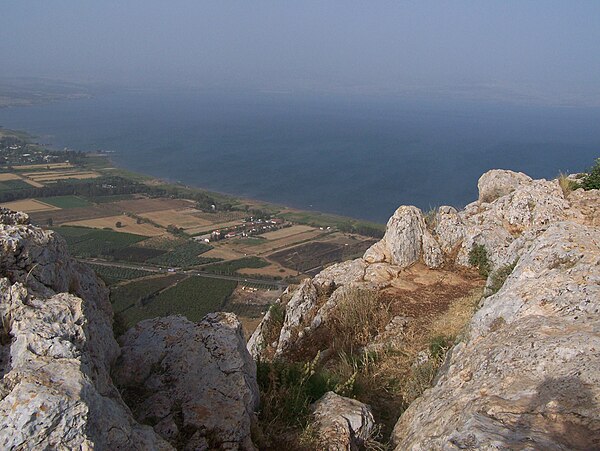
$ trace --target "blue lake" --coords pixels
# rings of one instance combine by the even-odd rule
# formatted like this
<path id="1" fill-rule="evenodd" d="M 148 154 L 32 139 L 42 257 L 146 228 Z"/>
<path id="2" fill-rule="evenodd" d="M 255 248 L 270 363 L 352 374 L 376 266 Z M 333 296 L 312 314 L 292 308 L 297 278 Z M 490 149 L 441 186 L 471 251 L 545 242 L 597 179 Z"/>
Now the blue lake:
<path id="1" fill-rule="evenodd" d="M 412 204 L 425 209 L 441 205 L 463 206 L 476 198 L 477 177 L 490 168 L 504 168 L 525 172 L 534 177 L 554 178 L 560 171 L 580 171 L 589 167 L 600 154 L 600 108 L 528 107 L 500 104 L 465 102 L 422 98 L 384 97 L 300 96 L 269 93 L 212 93 L 176 91 L 113 91 L 87 99 L 66 101 L 40 106 L 0 109 L 0 126 L 28 131 L 37 136 L 39 142 L 85 151 L 112 150 L 115 163 L 131 170 L 220 192 L 292 206 L 384 222 L 400 204 Z"/>

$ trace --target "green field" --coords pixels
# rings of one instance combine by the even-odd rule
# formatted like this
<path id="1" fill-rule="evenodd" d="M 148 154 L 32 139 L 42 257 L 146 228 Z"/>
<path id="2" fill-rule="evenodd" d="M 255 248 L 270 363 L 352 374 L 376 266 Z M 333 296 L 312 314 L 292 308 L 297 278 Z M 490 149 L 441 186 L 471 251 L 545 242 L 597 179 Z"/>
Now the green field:
<path id="1" fill-rule="evenodd" d="M 227 300 L 237 285 L 235 281 L 224 280 L 192 276 L 184 279 L 184 275 L 171 275 L 164 277 L 136 281 L 114 288 L 111 293 L 113 308 L 122 323 L 127 327 L 131 327 L 141 320 L 155 317 L 173 315 L 184 315 L 191 321 L 199 321 L 208 313 L 222 310 Z"/>
<path id="2" fill-rule="evenodd" d="M 186 241 L 171 251 L 156 257 L 149 259 L 148 262 L 157 265 L 175 267 L 186 267 L 219 261 L 218 259 L 200 257 L 199 255 L 213 248 L 210 245 L 194 241 Z"/>
<path id="3" fill-rule="evenodd" d="M 203 268 L 203 270 L 210 273 L 219 274 L 224 274 L 229 275 L 233 274 L 238 270 L 244 268 L 261 268 L 269 265 L 269 263 L 262 259 L 258 257 L 252 256 L 254 257 L 246 257 L 239 259 L 210 265 Z"/>
<path id="4" fill-rule="evenodd" d="M 96 257 L 113 258 L 113 252 L 144 240 L 149 237 L 144 236 L 101 229 L 93 229 L 81 227 L 64 226 L 53 228 L 56 232 L 65 238 L 70 252 L 75 256 L 85 258 Z"/>
<path id="5" fill-rule="evenodd" d="M 150 278 L 138 281 L 133 281 L 129 283 L 115 287 L 111 291 L 110 298 L 113 305 L 113 309 L 115 313 L 121 313 L 127 310 L 138 310 L 142 308 L 145 301 L 160 291 L 185 278 L 185 275 L 173 274 L 163 276 L 159 276 L 155 278 Z M 138 316 L 142 318 L 143 314 Z"/>
<path id="6" fill-rule="evenodd" d="M 119 195 L 96 196 L 86 197 L 89 201 L 97 204 L 106 203 L 116 202 L 126 200 L 132 200 L 135 196 L 131 194 L 121 194 Z"/>
<path id="7" fill-rule="evenodd" d="M 0 192 L 16 191 L 26 189 L 30 189 L 33 187 L 27 183 L 22 180 L 14 179 L 16 180 L 6 180 L 0 182 Z"/>
<path id="8" fill-rule="evenodd" d="M 152 272 L 139 269 L 129 268 L 124 268 L 95 264 L 88 264 L 107 285 L 112 285 L 127 280 L 135 279 L 147 276 L 153 274 Z"/>
<path id="9" fill-rule="evenodd" d="M 69 195 L 63 196 L 41 198 L 37 199 L 37 200 L 62 209 L 75 208 L 84 208 L 89 206 L 92 204 L 86 199 L 78 196 Z"/>

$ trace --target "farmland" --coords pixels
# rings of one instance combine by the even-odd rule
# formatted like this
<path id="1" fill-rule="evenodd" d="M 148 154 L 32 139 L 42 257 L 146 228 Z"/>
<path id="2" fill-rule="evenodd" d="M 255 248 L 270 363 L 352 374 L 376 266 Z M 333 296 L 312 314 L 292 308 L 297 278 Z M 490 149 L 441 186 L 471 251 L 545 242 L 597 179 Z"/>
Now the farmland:
<path id="1" fill-rule="evenodd" d="M 375 236 L 381 233 L 383 226 L 331 215 L 287 209 L 258 201 L 240 199 L 162 181 L 116 168 L 103 155 L 71 152 L 53 154 L 39 146 L 30 147 L 27 156 L 14 151 L 3 154 L 3 166 L 0 170 L 0 201 L 4 207 L 27 212 L 34 224 L 51 228 L 64 237 L 73 255 L 87 260 L 94 259 L 93 268 L 111 288 L 111 298 L 118 320 L 125 325 L 131 325 L 142 319 L 167 314 L 183 314 L 197 321 L 206 313 L 216 310 L 234 311 L 251 331 L 285 284 L 334 262 L 360 255 L 374 241 L 358 234 L 358 230 Z M 218 240 L 205 243 L 208 238 Z"/>
<path id="2" fill-rule="evenodd" d="M 58 196 L 54 197 L 49 197 L 37 200 L 56 207 L 61 209 L 78 208 L 83 208 L 93 205 L 87 199 L 77 196 Z"/>
<path id="3" fill-rule="evenodd" d="M 139 234 L 137 235 L 154 236 L 163 235 L 166 231 L 151 224 L 138 222 L 137 220 L 125 215 L 118 215 L 116 216 L 109 216 L 62 223 L 68 226 L 75 226 L 95 228 L 108 228 L 117 232 Z"/>
<path id="4" fill-rule="evenodd" d="M 85 258 L 98 257 L 113 258 L 112 253 L 116 250 L 121 249 L 146 239 L 149 237 L 132 234 L 116 232 L 111 231 L 78 227 L 66 227 L 57 227 L 55 231 L 65 238 L 71 252 L 76 256 Z"/>
<path id="5" fill-rule="evenodd" d="M 222 310 L 228 298 L 236 287 L 237 282 L 227 280 L 211 279 L 195 276 L 184 277 L 180 275 L 172 275 L 168 276 L 146 279 L 114 288 L 111 293 L 111 300 L 116 311 L 129 328 L 142 319 L 178 314 L 185 315 L 190 321 L 198 321 L 208 313 Z"/>
<path id="6" fill-rule="evenodd" d="M 244 268 L 260 268 L 264 267 L 268 265 L 268 263 L 262 259 L 258 257 L 247 257 L 236 260 L 233 260 L 221 263 L 212 264 L 204 267 L 204 271 L 216 274 L 223 274 L 228 275 L 236 273 L 237 270 Z"/>
<path id="7" fill-rule="evenodd" d="M 130 280 L 152 275 L 152 272 L 139 269 L 127 268 L 87 263 L 107 285 L 113 285 L 126 280 Z"/>

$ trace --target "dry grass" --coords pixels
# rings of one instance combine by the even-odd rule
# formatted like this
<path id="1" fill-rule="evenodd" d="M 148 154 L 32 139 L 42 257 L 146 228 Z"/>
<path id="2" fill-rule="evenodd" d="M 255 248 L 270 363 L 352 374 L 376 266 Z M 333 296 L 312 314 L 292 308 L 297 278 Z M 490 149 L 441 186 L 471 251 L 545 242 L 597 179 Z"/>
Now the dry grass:
<path id="1" fill-rule="evenodd" d="M 139 215 L 150 220 L 164 227 L 170 225 L 174 225 L 179 228 L 182 228 L 186 230 L 191 229 L 202 228 L 210 225 L 210 222 L 199 218 L 194 215 L 199 210 L 191 209 L 182 210 L 171 209 L 165 210 L 150 212 Z"/>
<path id="2" fill-rule="evenodd" d="M 51 171 L 47 172 L 36 172 L 26 173 L 23 175 L 36 182 L 46 182 L 69 179 L 87 179 L 100 177 L 100 174 L 92 171 Z"/>
<path id="3" fill-rule="evenodd" d="M 75 167 L 70 163 L 52 163 L 48 164 L 38 164 L 24 165 L 14 166 L 14 170 L 24 170 L 47 169 L 65 169 Z"/>
<path id="4" fill-rule="evenodd" d="M 270 240 L 275 240 L 292 236 L 301 233 L 313 230 L 315 230 L 315 228 L 309 226 L 301 225 L 292 225 L 294 226 L 282 228 L 278 230 L 270 232 L 265 233 L 260 236 Z"/>
<path id="5" fill-rule="evenodd" d="M 3 207 L 8 208 L 15 211 L 22 211 L 27 213 L 40 212 L 60 210 L 59 208 L 42 202 L 37 200 L 31 199 L 24 199 L 26 200 L 21 200 L 2 204 Z"/>
<path id="6" fill-rule="evenodd" d="M 574 181 L 568 178 L 568 174 L 560 172 L 557 180 L 562 190 L 564 197 L 567 198 L 571 192 L 578 188 L 578 184 Z"/>
<path id="7" fill-rule="evenodd" d="M 18 176 L 18 175 L 10 173 L 0 173 L 0 182 L 2 181 L 15 180 L 19 180 L 22 178 Z"/>
<path id="8" fill-rule="evenodd" d="M 146 223 L 137 224 L 137 220 L 125 215 L 119 215 L 117 216 L 113 216 L 91 219 L 77 221 L 66 223 L 63 225 L 80 226 L 94 228 L 109 228 L 117 232 L 121 232 L 147 236 L 159 236 L 165 234 L 165 230 L 156 227 L 150 224 Z M 121 222 L 121 227 L 116 227 L 117 222 Z"/>

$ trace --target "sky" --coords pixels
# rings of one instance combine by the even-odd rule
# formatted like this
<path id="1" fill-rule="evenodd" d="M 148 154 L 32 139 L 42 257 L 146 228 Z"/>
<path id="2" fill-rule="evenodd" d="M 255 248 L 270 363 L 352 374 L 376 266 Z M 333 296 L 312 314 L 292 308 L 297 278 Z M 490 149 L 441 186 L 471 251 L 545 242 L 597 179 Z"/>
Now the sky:
<path id="1" fill-rule="evenodd" d="M 380 94 L 427 91 L 460 96 L 503 96 L 569 104 L 600 103 L 600 1 L 568 0 L 438 1 L 416 0 L 397 1 L 259 0 L 101 0 L 3 0 L 0 33 L 0 76 L 12 77 L 31 76 L 73 81 L 138 86 L 162 86 L 261 90 L 277 92 L 302 91 Z"/>

